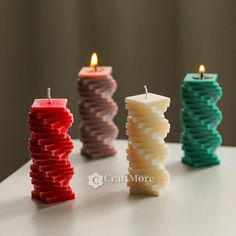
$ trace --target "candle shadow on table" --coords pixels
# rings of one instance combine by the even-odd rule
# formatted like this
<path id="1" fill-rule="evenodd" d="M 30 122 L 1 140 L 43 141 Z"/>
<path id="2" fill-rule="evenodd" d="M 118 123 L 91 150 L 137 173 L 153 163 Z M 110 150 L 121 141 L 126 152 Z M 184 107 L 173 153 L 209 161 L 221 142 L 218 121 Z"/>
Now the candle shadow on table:
<path id="1" fill-rule="evenodd" d="M 205 168 L 193 168 L 185 164 L 184 164 L 180 161 L 176 161 L 171 163 L 166 164 L 166 168 L 168 172 L 172 175 L 176 177 L 179 176 L 184 176 L 186 175 L 195 173 L 200 171 L 204 169 Z"/>
<path id="2" fill-rule="evenodd" d="M 20 216 L 27 215 L 33 216 L 32 220 L 35 222 L 35 225 L 39 225 L 39 229 L 42 225 L 46 225 L 50 223 L 54 224 L 58 224 L 58 222 L 62 222 L 67 218 L 67 222 L 72 221 L 75 215 L 82 216 L 84 218 L 88 217 L 95 212 L 98 212 L 106 210 L 108 212 L 113 210 L 115 206 L 122 210 L 122 208 L 126 208 L 130 204 L 136 204 L 139 202 L 147 201 L 153 198 L 148 196 L 140 195 L 129 195 L 129 192 L 127 188 L 122 189 L 124 190 L 118 190 L 106 191 L 102 193 L 89 198 L 86 196 L 78 196 L 77 199 L 68 201 L 51 204 L 47 204 L 39 201 L 28 196 L 19 197 L 11 200 L 7 200 L 0 203 L 0 211 L 5 213 L 0 215 L 0 222 L 4 221 L 16 219 Z"/>
<path id="3" fill-rule="evenodd" d="M 40 211 L 35 211 L 32 219 L 37 230 L 37 227 L 40 233 L 44 227 L 50 230 L 53 236 L 53 229 L 56 227 L 63 234 L 67 235 L 71 234 L 67 231 L 70 231 L 75 221 L 83 227 L 83 223 L 88 219 L 92 220 L 91 219 L 91 215 L 98 215 L 104 212 L 109 215 L 110 213 L 114 211 L 114 207 L 120 211 L 124 210 L 131 204 L 138 206 L 144 201 L 148 201 L 151 197 L 139 196 L 130 196 L 127 188 L 116 190 L 107 190 L 98 194 L 95 194 L 89 197 L 84 195 L 80 196 L 78 194 L 78 198 L 73 201 L 68 201 L 64 203 L 57 204 L 54 209 L 55 204 L 50 206 L 46 206 L 40 203 L 36 202 L 36 204 Z M 66 219 L 66 228 L 64 223 Z"/>
<path id="4" fill-rule="evenodd" d="M 44 229 L 46 229 L 47 235 L 54 235 L 58 234 L 59 231 L 61 236 L 62 235 L 71 235 L 72 226 L 74 218 L 74 210 L 75 201 L 73 200 L 50 204 L 45 204 L 35 200 L 35 204 L 37 207 L 37 211 L 34 211 L 32 215 L 32 222 L 34 229 L 35 232 L 38 232 L 34 235 L 42 235 L 44 231 Z"/>
<path id="5" fill-rule="evenodd" d="M 154 196 L 142 194 L 132 194 L 132 195 L 128 193 L 128 196 L 127 197 L 129 201 L 137 201 L 149 199 L 154 198 L 156 198 L 156 196 L 152 195 Z"/>
<path id="6" fill-rule="evenodd" d="M 84 155 L 81 155 L 81 160 L 82 158 L 83 162 L 94 162 L 98 161 L 103 160 L 114 158 L 115 158 L 115 156 L 111 156 L 103 157 L 95 159 L 90 158 Z"/>
<path id="7" fill-rule="evenodd" d="M 82 200 L 82 207 L 90 208 L 102 207 L 102 205 L 111 206 L 114 204 L 119 204 L 119 202 L 122 202 L 125 198 L 125 192 L 123 191 L 118 191 L 114 190 L 108 191 L 110 190 L 106 190 L 102 193 L 96 194 L 96 196 L 94 195 L 95 198 L 91 197 L 93 198 L 85 199 L 85 197 L 83 202 Z M 97 201 L 94 201 L 95 200 Z"/>
<path id="8" fill-rule="evenodd" d="M 73 213 L 81 215 L 85 218 L 87 216 L 88 216 L 97 212 L 104 211 L 108 212 L 113 210 L 115 206 L 118 209 L 126 208 L 129 204 L 136 204 L 136 201 L 140 200 L 147 200 L 147 197 L 143 196 L 130 196 L 127 188 L 123 189 L 125 190 L 118 190 L 114 191 L 114 190 L 111 191 L 107 190 L 103 193 L 94 195 L 93 197 L 85 197 L 84 195 L 83 199 L 79 199 L 78 197 L 77 201 L 78 205 L 75 208 Z"/>

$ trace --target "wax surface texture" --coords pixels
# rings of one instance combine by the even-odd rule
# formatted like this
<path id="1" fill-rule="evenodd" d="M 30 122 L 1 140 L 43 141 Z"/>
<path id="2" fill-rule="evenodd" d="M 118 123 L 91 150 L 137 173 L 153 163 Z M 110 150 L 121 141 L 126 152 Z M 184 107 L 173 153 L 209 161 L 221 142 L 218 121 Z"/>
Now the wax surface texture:
<path id="1" fill-rule="evenodd" d="M 91 68 L 85 67 L 80 71 L 79 76 L 77 80 L 79 99 L 78 107 L 79 113 L 79 139 L 82 141 L 83 145 L 81 153 L 86 156 L 93 159 L 108 157 L 114 155 L 116 151 L 113 145 L 113 140 L 117 137 L 118 133 L 118 127 L 114 124 L 113 119 L 117 112 L 118 108 L 115 102 L 113 101 L 112 96 L 115 91 L 117 86 L 116 81 L 112 78 L 111 73 L 111 67 L 98 67 L 97 72 L 91 71 Z"/>
<path id="2" fill-rule="evenodd" d="M 128 138 L 127 159 L 129 162 L 129 180 L 128 185 L 130 188 L 130 194 L 144 194 L 154 196 L 158 196 L 166 187 L 170 180 L 170 175 L 166 170 L 164 165 L 169 155 L 169 149 L 164 140 L 170 129 L 170 125 L 167 119 L 165 119 L 164 113 L 170 105 L 170 99 L 166 97 L 150 93 L 148 93 L 146 98 L 144 94 L 125 98 L 126 108 L 128 111 L 128 116 L 126 126 Z"/>
<path id="3" fill-rule="evenodd" d="M 75 195 L 69 185 L 69 182 L 73 175 L 74 171 L 68 159 L 68 156 L 73 148 L 73 142 L 67 132 L 73 121 L 73 116 L 66 106 L 68 100 L 64 99 L 53 99 L 50 104 L 48 99 L 36 99 L 32 105 L 31 110 L 28 114 L 28 123 L 31 134 L 31 138 L 29 140 L 29 150 L 32 161 L 30 168 L 30 176 L 34 189 L 31 194 L 33 198 L 40 200 L 47 203 L 53 203 L 67 200 L 74 199 Z"/>
<path id="4" fill-rule="evenodd" d="M 222 119 L 222 114 L 217 105 L 217 103 L 220 99 L 222 95 L 222 90 L 217 81 L 219 77 L 215 74 L 205 74 L 204 79 L 200 80 L 198 74 L 187 74 L 183 82 L 181 89 L 181 94 L 182 106 L 180 118 L 182 126 L 181 142 L 184 153 L 182 160 L 182 162 L 193 167 L 205 167 L 219 164 L 220 160 L 217 155 L 216 152 L 217 147 L 221 145 L 222 141 L 221 136 L 217 130 L 217 127 L 220 123 Z"/>

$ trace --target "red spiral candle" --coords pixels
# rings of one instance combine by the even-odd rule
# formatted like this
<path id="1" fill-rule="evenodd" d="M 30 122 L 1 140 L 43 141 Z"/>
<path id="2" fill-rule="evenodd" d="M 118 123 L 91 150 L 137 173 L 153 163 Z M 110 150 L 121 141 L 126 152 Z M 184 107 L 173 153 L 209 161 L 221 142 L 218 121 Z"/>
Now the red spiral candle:
<path id="1" fill-rule="evenodd" d="M 51 203 L 73 199 L 76 197 L 68 183 L 74 174 L 73 168 L 68 158 L 73 148 L 73 142 L 67 132 L 73 121 L 73 116 L 68 108 L 66 107 L 67 103 L 67 99 L 51 99 L 49 88 L 48 99 L 36 99 L 31 107 L 31 110 L 28 114 L 28 123 L 31 134 L 31 138 L 29 140 L 29 150 L 32 161 L 30 168 L 30 176 L 34 189 L 31 193 L 33 198 L 40 200 L 47 203 Z"/>
<path id="2" fill-rule="evenodd" d="M 113 101 L 112 96 L 115 91 L 117 86 L 116 82 L 111 75 L 112 69 L 111 67 L 97 67 L 97 59 L 96 54 L 93 54 L 90 67 L 83 67 L 79 73 L 79 76 L 77 81 L 79 97 L 79 108 L 80 130 L 79 137 L 83 144 L 81 153 L 84 155 L 93 159 L 111 156 L 115 154 L 116 151 L 113 145 L 113 140 L 118 136 L 118 127 L 114 124 L 113 119 L 117 112 L 118 108 L 115 102 Z"/>

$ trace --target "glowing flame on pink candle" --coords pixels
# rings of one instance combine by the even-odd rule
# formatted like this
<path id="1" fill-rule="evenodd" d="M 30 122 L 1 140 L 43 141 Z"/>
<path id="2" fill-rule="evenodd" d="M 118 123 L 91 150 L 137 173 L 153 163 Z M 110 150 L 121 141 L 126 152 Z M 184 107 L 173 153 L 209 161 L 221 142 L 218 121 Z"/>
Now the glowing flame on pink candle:
<path id="1" fill-rule="evenodd" d="M 97 69 L 98 61 L 97 54 L 95 53 L 93 53 L 91 59 L 90 63 L 90 67 L 94 67 L 95 71 Z"/>

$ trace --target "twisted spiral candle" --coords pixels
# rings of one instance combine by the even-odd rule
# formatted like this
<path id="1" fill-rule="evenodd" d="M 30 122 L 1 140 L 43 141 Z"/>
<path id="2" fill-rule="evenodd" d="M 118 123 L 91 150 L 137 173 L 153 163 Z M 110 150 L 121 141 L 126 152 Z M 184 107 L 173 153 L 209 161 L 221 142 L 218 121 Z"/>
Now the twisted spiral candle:
<path id="1" fill-rule="evenodd" d="M 222 120 L 222 116 L 221 112 L 217 106 L 217 102 L 219 101 L 222 95 L 222 90 L 217 81 L 219 77 L 215 74 L 204 74 L 203 79 L 200 79 L 198 74 L 187 74 L 184 80 L 181 90 L 182 109 L 180 118 L 183 130 L 181 136 L 182 148 L 184 151 L 184 157 L 182 158 L 182 162 L 193 167 L 202 167 L 220 164 L 220 161 L 216 153 L 217 147 L 221 145 L 222 141 L 221 136 L 217 130 L 217 127 Z"/>
<path id="2" fill-rule="evenodd" d="M 68 100 L 64 99 L 50 99 L 36 99 L 34 102 L 28 115 L 28 122 L 31 133 L 31 137 L 29 140 L 29 149 L 32 161 L 30 168 L 31 181 L 34 187 L 32 193 L 32 197 L 48 203 L 52 203 L 65 200 L 74 199 L 75 195 L 69 185 L 69 182 L 72 177 L 74 172 L 73 168 L 68 159 L 68 157 L 73 148 L 73 142 L 67 132 L 73 121 L 73 116 L 66 106 Z"/>
<path id="3" fill-rule="evenodd" d="M 169 154 L 168 146 L 165 144 L 164 139 L 169 131 L 170 127 L 168 120 L 165 118 L 164 113 L 169 106 L 170 102 L 169 98 L 150 93 L 139 95 L 126 98 L 126 107 L 128 110 L 128 117 L 126 125 L 127 131 L 127 135 L 129 136 L 129 140 L 127 152 L 127 158 L 129 162 L 129 180 L 128 184 L 131 194 L 144 194 L 158 196 L 160 193 L 166 186 L 169 182 L 170 176 L 166 170 L 164 165 Z"/>
<path id="4" fill-rule="evenodd" d="M 79 137 L 83 144 L 83 147 L 81 153 L 86 156 L 94 159 L 99 158 L 111 156 L 115 154 L 116 150 L 113 145 L 113 140 L 117 137 L 118 133 L 118 127 L 114 124 L 113 119 L 117 112 L 118 108 L 115 102 L 113 101 L 112 96 L 115 91 L 117 86 L 116 81 L 112 78 L 111 73 L 111 67 L 98 67 L 95 72 L 89 68 L 84 67 L 81 71 L 77 80 L 79 97 L 79 103 L 78 107 L 79 111 L 80 126 L 80 130 Z"/>

